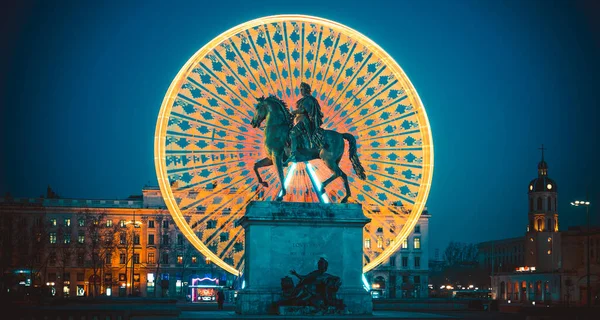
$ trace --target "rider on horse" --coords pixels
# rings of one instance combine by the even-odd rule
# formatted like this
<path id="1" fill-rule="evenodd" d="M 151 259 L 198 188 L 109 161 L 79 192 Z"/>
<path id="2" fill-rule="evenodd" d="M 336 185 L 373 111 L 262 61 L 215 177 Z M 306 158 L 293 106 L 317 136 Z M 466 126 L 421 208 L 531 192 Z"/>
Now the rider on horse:
<path id="1" fill-rule="evenodd" d="M 300 85 L 300 91 L 303 97 L 297 101 L 296 108 L 292 113 L 296 118 L 296 123 L 290 132 L 291 142 L 291 151 L 287 162 L 296 162 L 297 151 L 299 143 L 303 141 L 303 137 L 307 137 L 308 146 L 305 148 L 321 148 L 323 143 L 323 129 L 320 128 L 322 124 L 323 115 L 318 100 L 311 95 L 311 88 L 307 83 L 303 82 Z"/>

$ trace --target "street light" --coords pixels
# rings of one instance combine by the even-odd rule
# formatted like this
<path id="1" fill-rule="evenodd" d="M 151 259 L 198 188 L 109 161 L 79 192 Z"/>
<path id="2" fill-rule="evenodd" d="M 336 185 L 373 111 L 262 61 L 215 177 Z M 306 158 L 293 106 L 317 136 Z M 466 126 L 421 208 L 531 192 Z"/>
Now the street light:
<path id="1" fill-rule="evenodd" d="M 591 296 L 590 273 L 590 221 L 589 212 L 590 202 L 586 200 L 587 201 L 582 201 L 576 200 L 578 201 L 571 202 L 571 205 L 577 207 L 582 206 L 586 206 L 587 226 L 587 305 L 589 309 L 591 306 Z"/>

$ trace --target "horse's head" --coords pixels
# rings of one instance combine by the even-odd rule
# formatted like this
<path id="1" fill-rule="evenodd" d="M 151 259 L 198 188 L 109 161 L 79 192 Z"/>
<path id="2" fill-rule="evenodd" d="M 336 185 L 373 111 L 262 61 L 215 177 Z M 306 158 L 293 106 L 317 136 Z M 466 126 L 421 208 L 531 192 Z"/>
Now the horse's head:
<path id="1" fill-rule="evenodd" d="M 263 97 L 259 97 L 261 98 L 256 98 L 258 103 L 257 102 L 256 107 L 253 119 L 252 118 L 251 124 L 253 128 L 259 128 L 262 122 L 266 118 L 268 113 L 268 109 L 269 109 L 265 98 Z"/>

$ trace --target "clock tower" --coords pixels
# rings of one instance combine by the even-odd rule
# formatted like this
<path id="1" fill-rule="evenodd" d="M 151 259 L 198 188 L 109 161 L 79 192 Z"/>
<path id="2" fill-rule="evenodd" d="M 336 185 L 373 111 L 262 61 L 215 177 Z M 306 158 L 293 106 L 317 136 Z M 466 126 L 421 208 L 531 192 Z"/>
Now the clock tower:
<path id="1" fill-rule="evenodd" d="M 556 270 L 561 267 L 561 239 L 559 231 L 557 203 L 557 183 L 548 177 L 548 166 L 544 158 L 544 148 L 542 144 L 541 150 L 542 152 L 542 158 L 538 165 L 538 176 L 529 183 L 528 188 L 529 207 L 528 214 L 528 222 L 525 244 L 525 264 L 529 267 L 535 267 L 535 271 L 548 272 Z"/>

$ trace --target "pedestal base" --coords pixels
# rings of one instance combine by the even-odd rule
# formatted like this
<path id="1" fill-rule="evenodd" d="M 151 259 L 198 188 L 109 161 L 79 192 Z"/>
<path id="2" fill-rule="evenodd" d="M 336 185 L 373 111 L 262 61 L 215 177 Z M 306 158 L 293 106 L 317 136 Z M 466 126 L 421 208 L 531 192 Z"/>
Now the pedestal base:
<path id="1" fill-rule="evenodd" d="M 247 208 L 246 215 L 239 221 L 245 229 L 245 266 L 243 276 L 247 287 L 238 292 L 236 303 L 236 313 L 244 315 L 277 314 L 281 311 L 276 303 L 282 299 L 281 279 L 286 276 L 290 276 L 290 270 L 295 270 L 300 274 L 305 275 L 317 269 L 317 261 L 322 257 L 328 261 L 327 273 L 339 277 L 342 283 L 337 295 L 346 306 L 344 313 L 352 315 L 372 315 L 372 297 L 362 286 L 362 256 L 363 228 L 370 220 L 363 215 L 361 206 L 357 204 L 331 204 L 276 202 L 252 202 Z M 304 312 L 302 308 L 296 308 L 288 312 Z M 296 285 L 300 281 L 292 276 Z"/>

